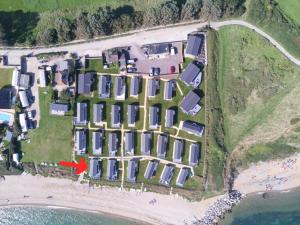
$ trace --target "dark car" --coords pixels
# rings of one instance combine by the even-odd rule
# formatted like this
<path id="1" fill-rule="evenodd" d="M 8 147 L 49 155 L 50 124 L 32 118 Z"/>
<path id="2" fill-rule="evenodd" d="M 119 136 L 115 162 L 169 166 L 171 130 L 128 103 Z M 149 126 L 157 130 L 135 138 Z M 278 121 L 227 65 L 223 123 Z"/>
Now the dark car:
<path id="1" fill-rule="evenodd" d="M 154 76 L 159 76 L 160 74 L 160 68 L 154 68 L 153 73 Z"/>
<path id="2" fill-rule="evenodd" d="M 175 66 L 170 66 L 170 74 L 174 74 L 175 72 Z"/>
<path id="3" fill-rule="evenodd" d="M 137 72 L 137 68 L 133 67 L 129 68 L 127 68 L 127 72 L 130 73 L 132 73 Z"/>

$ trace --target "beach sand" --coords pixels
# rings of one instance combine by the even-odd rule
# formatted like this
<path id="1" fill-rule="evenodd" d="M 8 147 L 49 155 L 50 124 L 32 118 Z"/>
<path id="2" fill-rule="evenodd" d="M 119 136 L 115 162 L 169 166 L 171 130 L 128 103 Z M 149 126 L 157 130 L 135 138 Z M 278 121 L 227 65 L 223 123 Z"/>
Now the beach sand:
<path id="1" fill-rule="evenodd" d="M 252 165 L 248 168 L 240 172 L 234 184 L 234 188 L 245 194 L 249 193 L 282 190 L 286 190 L 300 186 L 300 154 L 296 154 L 288 158 L 279 160 L 266 162 L 262 162 Z"/>
<path id="2" fill-rule="evenodd" d="M 39 176 L 25 175 L 19 176 L 6 176 L 4 181 L 0 181 L 0 205 L 4 206 L 15 205 L 25 205 L 29 204 L 36 205 L 62 206 L 72 208 L 97 212 L 129 218 L 132 220 L 141 221 L 150 224 L 183 224 L 195 220 L 195 217 L 199 218 L 202 217 L 208 207 L 215 201 L 217 197 L 212 198 L 199 202 L 190 202 L 180 197 L 173 195 L 164 195 L 150 192 L 128 191 L 121 191 L 117 188 L 107 187 L 89 187 L 88 184 L 82 184 L 65 179 L 51 178 L 47 178 Z M 156 203 L 152 204 L 148 203 L 155 198 Z"/>

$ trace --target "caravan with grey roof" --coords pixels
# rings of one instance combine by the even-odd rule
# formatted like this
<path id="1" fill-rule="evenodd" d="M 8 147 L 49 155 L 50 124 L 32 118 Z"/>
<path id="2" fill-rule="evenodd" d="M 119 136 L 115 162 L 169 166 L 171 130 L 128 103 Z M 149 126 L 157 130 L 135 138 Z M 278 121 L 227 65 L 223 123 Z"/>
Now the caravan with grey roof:
<path id="1" fill-rule="evenodd" d="M 200 147 L 198 143 L 193 143 L 190 145 L 189 154 L 189 165 L 195 167 L 193 166 L 197 166 L 199 161 L 200 155 Z"/>
<path id="2" fill-rule="evenodd" d="M 115 159 L 108 159 L 107 166 L 107 180 L 112 181 L 113 181 L 117 180 L 118 176 L 118 169 L 117 160 Z"/>
<path id="3" fill-rule="evenodd" d="M 136 177 L 138 169 L 138 161 L 136 159 L 132 159 L 128 161 L 127 174 L 127 181 L 132 183 L 136 182 Z"/>
<path id="4" fill-rule="evenodd" d="M 134 76 L 131 78 L 130 87 L 130 97 L 138 97 L 140 86 L 140 78 L 136 76 Z"/>
<path id="5" fill-rule="evenodd" d="M 201 106 L 197 103 L 200 101 L 200 97 L 193 91 L 190 91 L 183 99 L 180 104 L 180 107 L 182 111 L 186 114 L 194 116 L 201 110 Z"/>
<path id="6" fill-rule="evenodd" d="M 159 183 L 166 186 L 169 186 L 174 173 L 174 169 L 175 169 L 173 165 L 169 164 L 167 165 L 165 165 L 162 173 L 160 177 Z"/>
<path id="7" fill-rule="evenodd" d="M 149 79 L 148 82 L 148 89 L 147 93 L 149 98 L 152 98 L 156 96 L 157 92 L 157 91 L 159 88 L 159 80 L 157 79 Z"/>
<path id="8" fill-rule="evenodd" d="M 114 128 L 120 128 L 121 126 L 121 109 L 120 105 L 117 105 L 115 104 L 111 106 L 111 126 Z"/>
<path id="9" fill-rule="evenodd" d="M 201 49 L 204 43 L 204 40 L 205 38 L 203 34 L 195 33 L 193 34 L 189 34 L 188 36 L 187 45 L 185 53 L 186 56 L 189 56 L 193 58 L 193 57 L 197 56 L 201 53 Z"/>
<path id="10" fill-rule="evenodd" d="M 114 88 L 114 92 L 115 100 L 125 100 L 126 90 L 126 86 L 125 77 L 121 76 L 116 76 L 115 79 Z"/>
<path id="11" fill-rule="evenodd" d="M 93 104 L 93 120 L 94 124 L 99 125 L 101 125 L 104 119 L 104 104 Z"/>
<path id="12" fill-rule="evenodd" d="M 166 110 L 165 127 L 168 128 L 172 128 L 172 127 L 174 124 L 175 110 L 171 108 L 170 108 Z"/>
<path id="13" fill-rule="evenodd" d="M 158 167 L 159 161 L 155 160 L 150 160 L 152 161 L 149 161 L 146 169 L 144 174 L 144 178 L 148 180 L 149 180 L 154 176 L 156 172 Z"/>
<path id="14" fill-rule="evenodd" d="M 125 146 L 125 154 L 130 155 L 134 155 L 135 145 L 135 136 L 133 131 L 129 131 L 131 132 L 125 132 L 124 142 Z"/>
<path id="15" fill-rule="evenodd" d="M 115 156 L 118 148 L 118 137 L 117 133 L 113 132 L 111 133 L 109 133 L 109 140 L 108 144 L 109 156 Z"/>
<path id="16" fill-rule="evenodd" d="M 182 125 L 182 130 L 183 130 L 188 133 L 201 137 L 203 136 L 204 130 L 204 125 L 201 124 L 193 121 L 184 121 Z"/>
<path id="17" fill-rule="evenodd" d="M 181 168 L 176 180 L 176 185 L 180 187 L 183 187 L 190 174 L 190 169 L 188 168 Z"/>
<path id="18" fill-rule="evenodd" d="M 100 178 L 101 174 L 100 163 L 99 159 L 95 158 L 91 158 L 90 160 L 89 171 L 89 177 L 95 180 L 101 179 Z"/>
<path id="19" fill-rule="evenodd" d="M 88 121 L 87 118 L 87 103 L 83 102 L 79 102 L 78 104 L 77 102 L 77 113 L 75 118 L 74 119 L 74 124 L 77 125 L 82 125 L 82 126 L 86 125 Z"/>
<path id="20" fill-rule="evenodd" d="M 91 73 L 86 73 L 84 74 L 80 74 L 78 75 L 78 79 L 77 90 L 78 94 L 89 95 L 91 92 L 91 88 L 94 80 L 93 76 L 95 76 Z"/>
<path id="21" fill-rule="evenodd" d="M 100 155 L 102 154 L 103 142 L 103 136 L 102 132 L 98 131 L 94 131 L 96 132 L 93 132 L 93 145 L 92 145 L 93 147 L 92 152 L 93 150 L 93 155 Z"/>
<path id="22" fill-rule="evenodd" d="M 157 142 L 157 157 L 164 159 L 166 156 L 167 147 L 168 141 L 168 137 L 165 135 L 160 135 L 162 134 L 158 135 Z"/>
<path id="23" fill-rule="evenodd" d="M 86 132 L 83 130 L 77 130 L 75 134 L 76 134 L 75 139 L 75 148 L 77 155 L 82 155 L 86 154 L 87 143 L 86 142 Z"/>
<path id="24" fill-rule="evenodd" d="M 142 133 L 141 134 L 141 153 L 144 155 L 150 155 L 151 148 L 152 138 L 152 134 L 149 132 L 144 132 Z"/>
<path id="25" fill-rule="evenodd" d="M 50 113 L 53 115 L 61 115 L 61 116 L 65 115 L 66 111 L 67 113 L 69 109 L 69 105 L 65 103 L 51 103 L 50 109 Z"/>
<path id="26" fill-rule="evenodd" d="M 170 81 L 166 81 L 164 84 L 164 100 L 169 101 L 171 101 L 173 97 L 173 91 L 175 87 L 175 81 L 171 80 Z"/>
<path id="27" fill-rule="evenodd" d="M 127 108 L 127 118 L 128 126 L 130 127 L 134 127 L 135 125 L 138 109 L 138 106 L 133 104 L 129 104 Z"/>
<path id="28" fill-rule="evenodd" d="M 159 108 L 156 106 L 150 106 L 149 109 L 149 128 L 152 129 L 157 129 L 158 127 L 159 118 L 158 117 Z"/>
<path id="29" fill-rule="evenodd" d="M 177 139 L 176 139 L 173 144 L 173 162 L 180 163 L 181 163 L 182 159 L 183 149 L 184 144 L 183 140 Z"/>
<path id="30" fill-rule="evenodd" d="M 185 70 L 183 72 L 180 78 L 187 86 L 191 86 L 195 88 L 196 88 L 200 85 L 202 78 L 202 73 L 198 65 L 197 66 L 194 62 L 190 62 L 192 63 L 189 63 Z"/>
<path id="31" fill-rule="evenodd" d="M 98 90 L 98 94 L 99 98 L 109 98 L 110 96 L 110 88 L 111 84 L 110 77 L 107 75 L 100 75 L 99 78 Z"/>

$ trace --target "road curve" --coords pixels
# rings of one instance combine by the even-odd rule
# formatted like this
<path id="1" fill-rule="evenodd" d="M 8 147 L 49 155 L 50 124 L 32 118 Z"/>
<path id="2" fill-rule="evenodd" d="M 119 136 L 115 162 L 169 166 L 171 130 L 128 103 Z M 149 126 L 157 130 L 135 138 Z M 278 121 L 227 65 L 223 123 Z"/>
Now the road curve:
<path id="1" fill-rule="evenodd" d="M 141 45 L 149 43 L 179 41 L 186 40 L 187 34 L 209 25 L 214 29 L 218 29 L 224 26 L 235 25 L 243 26 L 253 30 L 268 40 L 291 61 L 297 65 L 300 65 L 300 61 L 289 53 L 284 47 L 273 38 L 259 28 L 248 22 L 241 20 L 225 20 L 227 21 L 213 22 L 200 22 L 194 21 L 189 23 L 185 23 L 163 27 L 156 29 L 141 30 L 128 32 L 127 34 L 114 36 L 101 40 L 76 43 L 68 43 L 68 45 L 64 45 L 46 48 L 31 48 L 21 49 L 17 47 L 13 48 L 1 49 L 0 54 L 7 54 L 10 64 L 20 64 L 20 56 L 33 53 L 34 54 L 51 52 L 56 51 L 62 51 L 75 52 L 80 55 L 99 56 L 103 50 L 120 46 L 128 46 L 132 44 L 136 44 Z"/>

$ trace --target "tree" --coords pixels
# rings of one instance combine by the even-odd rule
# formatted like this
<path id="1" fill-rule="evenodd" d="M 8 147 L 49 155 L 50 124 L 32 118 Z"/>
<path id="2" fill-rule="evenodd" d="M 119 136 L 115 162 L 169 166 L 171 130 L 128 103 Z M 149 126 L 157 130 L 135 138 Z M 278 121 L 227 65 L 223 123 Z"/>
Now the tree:
<path id="1" fill-rule="evenodd" d="M 6 44 L 5 35 L 5 34 L 2 24 L 0 24 L 0 45 L 5 45 Z"/>
<path id="2" fill-rule="evenodd" d="M 179 9 L 177 5 L 176 1 L 169 1 L 162 4 L 160 10 L 160 23 L 165 25 L 168 24 L 176 23 L 178 21 L 179 17 Z"/>
<path id="3" fill-rule="evenodd" d="M 133 19 L 130 15 L 124 14 L 118 18 L 114 20 L 113 25 L 113 33 L 117 33 L 121 32 L 128 31 L 135 27 L 134 18 Z"/>
<path id="4" fill-rule="evenodd" d="M 76 36 L 75 37 L 74 29 L 74 25 L 68 20 L 64 18 L 57 18 L 55 21 L 57 33 L 58 33 L 58 39 L 60 42 L 64 42 L 74 40 Z"/>
<path id="5" fill-rule="evenodd" d="M 99 8 L 96 13 L 92 13 L 88 14 L 88 17 L 89 23 L 95 35 L 107 35 L 112 33 L 112 23 L 114 16 L 114 14 L 110 7 L 105 7 L 107 8 Z"/>
<path id="6" fill-rule="evenodd" d="M 89 22 L 88 15 L 87 13 L 83 12 L 81 12 L 76 19 L 76 26 L 77 24 L 76 34 L 77 38 L 92 38 L 94 34 L 93 33 L 92 29 Z"/>
<path id="7" fill-rule="evenodd" d="M 153 7 L 151 8 L 145 12 L 143 20 L 145 26 L 149 27 L 159 25 L 160 23 L 160 12 L 159 7 Z"/>
<path id="8" fill-rule="evenodd" d="M 223 15 L 223 0 L 203 0 L 202 4 L 203 4 L 202 10 L 201 11 L 201 15 L 206 19 L 217 19 L 222 17 Z"/>
<path id="9" fill-rule="evenodd" d="M 57 43 L 58 39 L 57 32 L 55 28 L 49 28 L 42 32 L 42 34 L 40 36 L 40 41 L 42 44 L 46 44 L 46 45 L 50 44 L 54 44 Z"/>
<path id="10" fill-rule="evenodd" d="M 190 20 L 195 19 L 197 18 L 199 13 L 201 9 L 202 4 L 202 0 L 187 0 L 185 4 L 183 5 L 181 13 L 181 19 L 184 20 Z"/>

